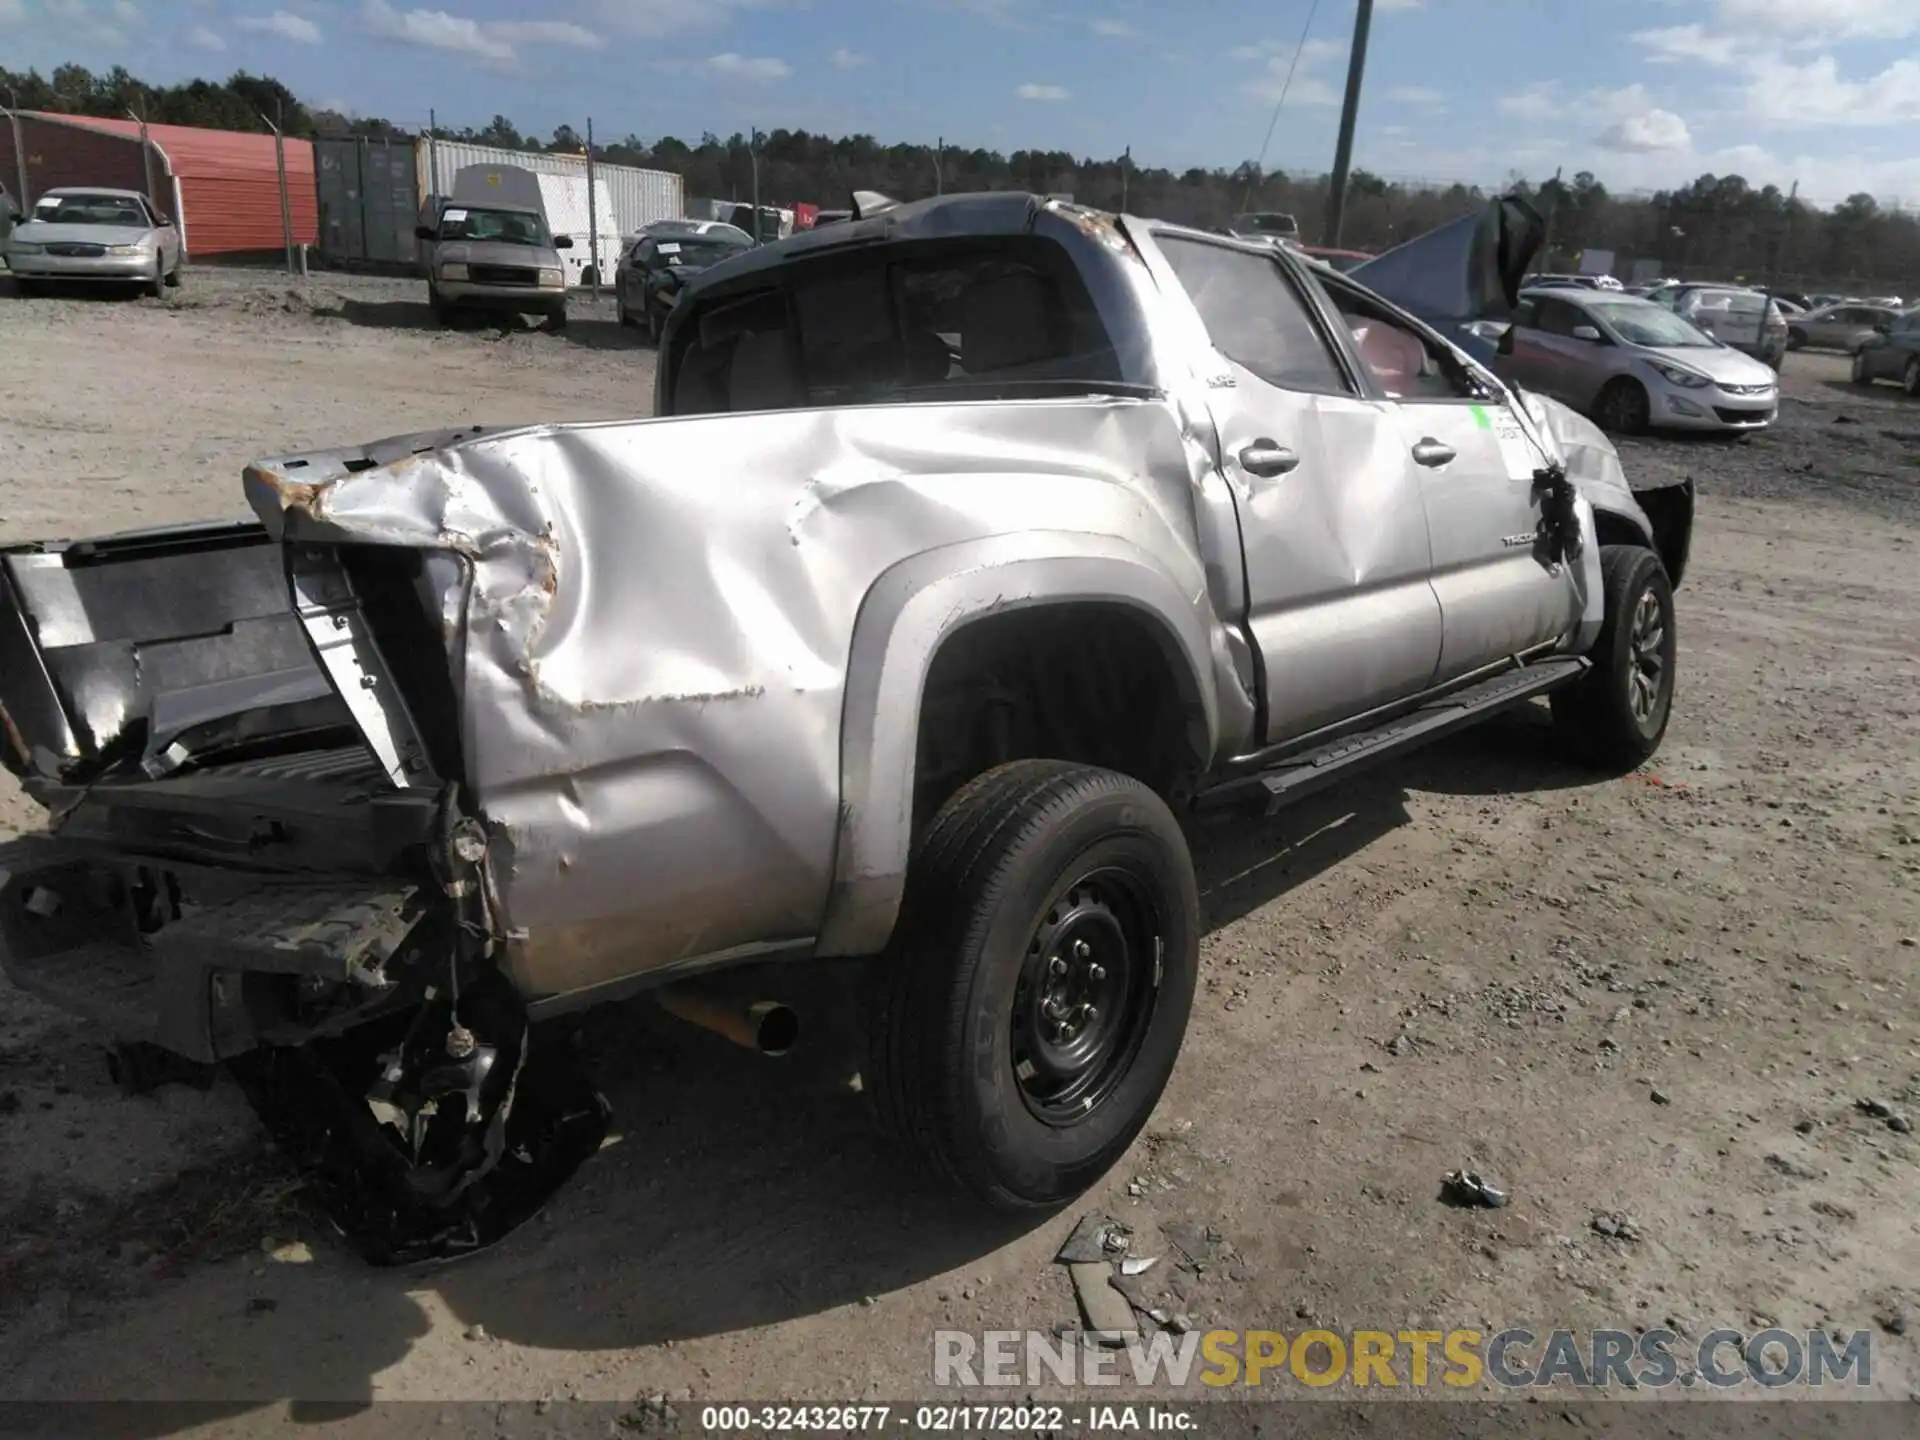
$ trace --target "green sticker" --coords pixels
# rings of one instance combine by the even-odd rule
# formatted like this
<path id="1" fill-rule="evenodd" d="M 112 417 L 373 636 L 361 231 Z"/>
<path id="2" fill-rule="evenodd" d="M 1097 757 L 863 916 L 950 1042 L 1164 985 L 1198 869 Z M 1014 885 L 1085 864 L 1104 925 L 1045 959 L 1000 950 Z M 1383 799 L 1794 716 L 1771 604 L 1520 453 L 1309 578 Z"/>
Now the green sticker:
<path id="1" fill-rule="evenodd" d="M 1489 414 L 1485 407 L 1473 404 L 1470 408 L 1478 426 L 1483 429 L 1491 429 L 1492 425 Z"/>

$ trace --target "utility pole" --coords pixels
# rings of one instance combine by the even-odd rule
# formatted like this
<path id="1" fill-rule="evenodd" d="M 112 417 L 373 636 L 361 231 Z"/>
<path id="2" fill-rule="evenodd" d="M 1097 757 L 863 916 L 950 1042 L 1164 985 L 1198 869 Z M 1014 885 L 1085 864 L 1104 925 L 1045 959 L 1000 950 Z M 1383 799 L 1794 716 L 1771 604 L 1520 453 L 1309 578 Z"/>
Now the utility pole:
<path id="1" fill-rule="evenodd" d="M 427 195 L 433 224 L 438 224 L 437 155 L 437 122 L 435 111 L 430 107 L 427 150 L 428 158 Z"/>
<path id="2" fill-rule="evenodd" d="M 1348 74 L 1333 171 L 1331 176 L 1324 243 L 1330 246 L 1340 245 L 1347 185 L 1374 0 L 1357 0 Z"/>
<path id="3" fill-rule="evenodd" d="M 757 152 L 759 133 L 756 126 L 750 130 L 749 150 L 751 174 L 752 235 L 756 247 L 763 242 L 760 206 L 760 197 Z"/>
<path id="4" fill-rule="evenodd" d="M 148 123 L 144 114 L 145 106 L 143 101 L 141 108 L 142 113 L 136 114 L 130 107 L 125 113 L 139 125 L 142 150 L 144 182 L 149 203 L 159 209 L 158 197 L 154 193 L 154 182 L 152 170 Z"/>
<path id="5" fill-rule="evenodd" d="M 22 218 L 29 213 L 30 199 L 27 192 L 27 169 L 26 150 L 19 112 L 17 94 L 10 86 L 8 90 L 9 106 L 8 111 L 14 143 L 19 194 L 17 198 Z"/>
<path id="6" fill-rule="evenodd" d="M 1128 197 L 1128 180 L 1130 168 L 1130 144 L 1125 148 L 1121 161 L 1121 187 L 1120 210 L 1123 214 L 1127 211 Z"/>
<path id="7" fill-rule="evenodd" d="M 943 164 L 944 136 L 937 137 L 934 155 L 934 167 L 936 186 L 936 196 L 943 195 Z"/>
<path id="8" fill-rule="evenodd" d="M 1561 193 L 1561 178 L 1563 167 L 1557 167 L 1553 179 L 1553 196 L 1544 222 L 1538 263 L 1551 272 L 1555 269 L 1552 251 L 1552 235 Z"/>
<path id="9" fill-rule="evenodd" d="M 600 289 L 600 263 L 597 221 L 597 202 L 595 190 L 593 123 L 589 115 L 586 127 L 586 176 L 588 188 L 589 252 L 592 280 L 590 291 L 592 299 L 598 301 Z"/>
<path id="10" fill-rule="evenodd" d="M 263 112 L 256 112 L 274 134 L 276 142 L 276 159 L 282 220 L 286 270 L 290 277 L 296 273 L 293 232 L 285 162 L 284 141 L 280 124 L 266 116 Z M 284 120 L 283 103 L 277 102 L 276 113 Z"/>

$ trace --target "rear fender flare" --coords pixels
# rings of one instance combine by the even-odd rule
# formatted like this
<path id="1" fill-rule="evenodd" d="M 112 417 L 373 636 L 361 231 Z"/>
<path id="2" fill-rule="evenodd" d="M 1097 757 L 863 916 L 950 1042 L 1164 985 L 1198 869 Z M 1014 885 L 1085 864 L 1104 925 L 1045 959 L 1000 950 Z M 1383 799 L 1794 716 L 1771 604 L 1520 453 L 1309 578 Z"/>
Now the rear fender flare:
<path id="1" fill-rule="evenodd" d="M 1172 656 L 1184 664 L 1205 719 L 1199 765 L 1210 764 L 1220 736 L 1211 613 L 1204 588 L 1190 593 L 1142 548 L 1116 537 L 1033 530 L 945 546 L 913 556 L 882 573 L 862 598 L 849 656 L 841 739 L 841 800 L 833 883 L 815 950 L 820 955 L 870 955 L 885 947 L 900 909 L 911 844 L 914 775 L 922 695 L 933 659 L 947 639 L 972 621 L 1014 609 L 1089 602 L 1126 606 L 1157 627 Z"/>

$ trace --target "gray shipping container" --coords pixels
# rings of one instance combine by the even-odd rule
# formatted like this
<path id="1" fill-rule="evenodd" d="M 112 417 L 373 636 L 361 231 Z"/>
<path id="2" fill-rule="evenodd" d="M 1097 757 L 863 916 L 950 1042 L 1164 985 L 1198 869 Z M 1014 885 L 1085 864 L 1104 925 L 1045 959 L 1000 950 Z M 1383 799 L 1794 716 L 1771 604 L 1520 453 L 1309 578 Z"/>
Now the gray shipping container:
<path id="1" fill-rule="evenodd" d="M 407 142 L 392 143 L 362 139 L 319 139 L 313 142 L 320 221 L 319 243 L 322 260 L 331 264 L 412 267 L 418 260 L 417 244 L 413 232 L 418 216 L 418 187 L 413 146 Z"/>
<path id="2" fill-rule="evenodd" d="M 415 142 L 416 168 L 421 181 L 413 201 L 416 214 L 431 194 L 450 194 L 456 172 L 469 166 L 513 166 L 540 173 L 584 178 L 586 166 L 585 156 L 525 152 L 447 140 L 432 141 L 422 138 Z M 677 174 L 596 162 L 594 180 L 603 183 L 611 197 L 617 229 L 623 237 L 656 220 L 681 217 L 683 210 L 683 178 Z M 431 169 L 433 185 L 426 183 Z"/>

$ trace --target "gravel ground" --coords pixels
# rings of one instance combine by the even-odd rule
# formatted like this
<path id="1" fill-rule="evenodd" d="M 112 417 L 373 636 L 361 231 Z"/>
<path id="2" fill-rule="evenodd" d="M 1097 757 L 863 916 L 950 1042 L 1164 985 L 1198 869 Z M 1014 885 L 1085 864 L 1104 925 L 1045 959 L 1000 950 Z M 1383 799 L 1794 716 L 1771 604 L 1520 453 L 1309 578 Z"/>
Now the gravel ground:
<path id="1" fill-rule="evenodd" d="M 1156 1255 L 1186 1227 L 1212 1227 L 1225 1250 L 1181 1303 L 1199 1323 L 1282 1329 L 1625 1326 L 1875 1330 L 1873 1394 L 1904 1398 L 1920 1381 L 1908 1313 L 1920 1308 L 1920 1144 L 1855 1102 L 1920 1113 L 1920 407 L 1890 388 L 1856 393 L 1839 356 L 1792 355 L 1780 424 L 1737 442 L 1649 439 L 1624 445 L 1629 470 L 1690 472 L 1702 491 L 1692 569 L 1679 595 L 1683 666 L 1676 718 L 1655 765 L 1601 784 L 1556 762 L 1529 712 L 1361 779 L 1268 823 L 1213 823 L 1194 835 L 1209 919 L 1201 990 L 1182 1063 L 1147 1137 L 1076 1212 L 1110 1210 Z M 618 1116 L 618 1139 L 520 1236 L 458 1267 L 370 1272 L 326 1233 L 228 1085 L 125 1100 L 109 1088 L 90 1035 L 20 995 L 0 991 L 0 1369 L 13 1396 L 212 1400 L 242 1428 L 256 1406 L 287 1399 L 926 1397 L 933 1328 L 1050 1328 L 1075 1312 L 1063 1271 L 1049 1262 L 1073 1215 L 1021 1226 L 983 1220 L 905 1186 L 868 1134 L 833 1022 L 788 1062 L 762 1062 L 632 1004 L 597 1012 L 584 1032 Z M 274 277 L 196 272 L 170 301 L 0 300 L 0 535 L 10 540 L 241 513 L 238 467 L 258 455 L 451 423 L 627 417 L 649 411 L 653 357 L 639 340 L 583 305 L 566 335 L 429 330 L 417 283 L 322 277 L 295 291 Z M 1453 1210 L 1436 1200 L 1441 1174 L 1471 1159 L 1512 1189 L 1509 1209 Z M 8 787 L 0 826 L 30 828 L 37 813 Z"/>

